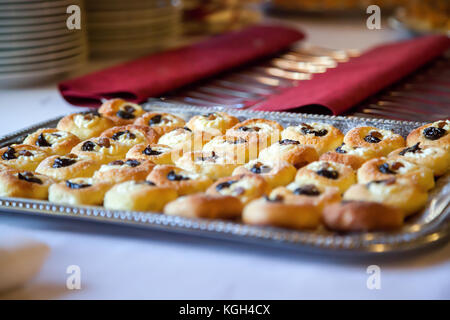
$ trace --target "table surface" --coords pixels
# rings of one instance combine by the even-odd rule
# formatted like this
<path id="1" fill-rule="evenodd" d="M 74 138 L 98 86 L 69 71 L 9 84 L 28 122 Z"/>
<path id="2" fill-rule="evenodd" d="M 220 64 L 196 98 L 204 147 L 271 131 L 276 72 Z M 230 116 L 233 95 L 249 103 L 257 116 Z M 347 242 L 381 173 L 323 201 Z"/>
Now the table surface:
<path id="1" fill-rule="evenodd" d="M 181 235 L 130 229 L 121 227 L 83 222 L 67 222 L 54 219 L 39 219 L 10 214 L 0 216 L 0 228 L 11 229 L 47 243 L 51 248 L 51 253 L 38 276 L 24 287 L 1 295 L 0 299 L 15 298 L 48 299 L 348 299 L 450 299 L 450 244 L 420 254 L 382 259 L 344 260 L 321 256 L 314 256 L 247 246 Z M 66 103 L 56 90 L 56 84 L 50 83 L 27 88 L 0 90 L 0 98 L 2 114 L 0 118 L 0 135 L 57 116 L 81 110 Z M 309 42 L 330 47 L 364 49 L 373 45 L 397 39 L 405 36 L 387 28 L 385 22 L 381 30 L 367 30 L 363 19 L 357 20 L 340 19 L 327 22 L 308 19 L 287 22 L 302 28 L 309 36 Z M 78 265 L 81 271 L 81 290 L 66 289 L 67 268 L 71 265 Z M 369 275 L 366 271 L 369 265 L 379 265 L 381 272 L 381 289 L 369 290 L 366 283 Z"/>

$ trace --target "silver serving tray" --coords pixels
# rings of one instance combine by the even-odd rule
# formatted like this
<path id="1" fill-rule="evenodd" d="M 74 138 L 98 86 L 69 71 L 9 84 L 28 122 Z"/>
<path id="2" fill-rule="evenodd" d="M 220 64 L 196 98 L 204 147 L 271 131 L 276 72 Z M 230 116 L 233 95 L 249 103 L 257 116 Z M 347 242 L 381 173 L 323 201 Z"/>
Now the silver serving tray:
<path id="1" fill-rule="evenodd" d="M 111 223 L 126 226 L 181 233 L 231 241 L 305 252 L 329 254 L 341 256 L 353 256 L 396 253 L 422 249 L 447 240 L 450 234 L 449 204 L 450 200 L 450 175 L 449 174 L 438 179 L 436 188 L 432 190 L 427 207 L 421 212 L 408 219 L 402 229 L 394 232 L 372 232 L 340 234 L 321 228 L 314 231 L 297 231 L 279 228 L 252 226 L 233 221 L 184 218 L 156 213 L 108 210 L 102 207 L 61 205 L 48 202 L 17 198 L 8 198 L 0 197 L 0 214 L 5 213 L 26 214 L 36 216 L 47 216 L 63 219 L 78 219 L 95 222 Z M 217 111 L 226 111 L 242 120 L 248 118 L 264 118 L 279 121 L 283 126 L 294 125 L 303 122 L 319 121 L 332 124 L 345 132 L 356 126 L 369 125 L 385 129 L 391 129 L 404 136 L 424 123 L 349 117 L 314 115 L 280 112 L 263 112 L 231 109 L 223 107 L 198 107 L 168 103 L 158 101 L 145 104 L 147 110 L 168 112 L 177 114 L 187 119 L 194 115 Z M 56 118 L 24 129 L 0 138 L 0 146 L 21 142 L 26 135 L 42 127 L 55 127 L 60 118 Z"/>

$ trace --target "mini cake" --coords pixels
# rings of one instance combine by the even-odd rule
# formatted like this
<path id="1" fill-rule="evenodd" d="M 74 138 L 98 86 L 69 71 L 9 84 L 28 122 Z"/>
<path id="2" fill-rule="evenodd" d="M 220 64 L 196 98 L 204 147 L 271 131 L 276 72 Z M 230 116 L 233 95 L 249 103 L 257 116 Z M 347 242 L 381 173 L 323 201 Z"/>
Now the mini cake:
<path id="1" fill-rule="evenodd" d="M 9 170 L 4 171 L 0 171 L 0 196 L 5 197 L 15 197 L 37 199 L 42 200 L 46 200 L 48 196 L 48 189 L 51 184 L 54 183 L 54 180 L 44 175 L 27 171 Z"/>
<path id="2" fill-rule="evenodd" d="M 283 128 L 280 124 L 275 121 L 264 119 L 249 119 L 244 121 L 237 124 L 231 128 L 226 131 L 226 136 L 233 136 L 243 138 L 252 143 L 258 143 L 258 150 L 262 150 L 273 143 L 279 141 L 281 132 Z"/>
<path id="3" fill-rule="evenodd" d="M 238 164 L 243 164 L 257 157 L 259 152 L 258 147 L 258 143 L 251 143 L 254 142 L 241 137 L 229 136 L 224 135 L 222 136 L 218 136 L 214 138 L 203 146 L 203 152 L 214 152 L 218 154 L 224 154 L 231 158 L 234 158 Z"/>
<path id="4" fill-rule="evenodd" d="M 420 142 L 421 146 L 434 146 L 443 148 L 450 152 L 450 120 L 441 120 L 425 125 L 415 129 L 407 136 L 407 145 L 412 146 Z"/>
<path id="5" fill-rule="evenodd" d="M 98 111 L 101 115 L 112 120 L 115 126 L 119 126 L 124 125 L 131 124 L 139 117 L 145 112 L 140 105 L 136 104 L 120 99 L 114 99 L 106 101 L 102 104 Z"/>
<path id="6" fill-rule="evenodd" d="M 238 198 L 231 196 L 211 195 L 199 193 L 197 194 L 189 195 L 181 197 L 167 204 L 164 209 L 164 213 L 168 215 L 174 215 L 191 218 L 227 219 L 240 217 L 243 207 L 242 203 Z"/>
<path id="7" fill-rule="evenodd" d="M 43 148 L 31 145 L 21 144 L 13 145 L 6 147 L 0 149 L 0 163 L 12 168 L 19 170 L 34 171 L 41 161 L 42 161 L 49 156 L 48 152 Z"/>
<path id="8" fill-rule="evenodd" d="M 164 134 L 177 128 L 181 128 L 185 126 L 185 121 L 181 118 L 172 114 L 159 112 L 147 112 L 137 119 L 136 118 L 135 124 L 141 126 L 148 126 L 155 130 L 160 136 Z"/>
<path id="9" fill-rule="evenodd" d="M 223 135 L 227 130 L 235 125 L 239 122 L 239 119 L 224 112 L 214 112 L 203 115 L 198 115 L 194 116 L 190 119 L 186 125 L 189 128 L 194 131 L 204 131 L 209 132 L 214 135 Z"/>
<path id="10" fill-rule="evenodd" d="M 233 172 L 233 176 L 244 174 L 255 174 L 259 175 L 264 178 L 271 188 L 273 188 L 286 185 L 294 180 L 296 174 L 296 170 L 294 166 L 284 161 L 273 163 L 267 162 L 263 162 L 259 160 L 255 159 L 246 164 L 242 166 L 237 167 Z"/>
<path id="11" fill-rule="evenodd" d="M 344 143 L 350 147 L 360 147 L 372 149 L 379 156 L 385 156 L 395 149 L 401 148 L 405 146 L 405 141 L 402 136 L 399 135 L 390 130 L 386 130 L 380 129 L 373 127 L 368 126 L 366 127 L 358 127 L 350 130 L 344 137 Z"/>
<path id="12" fill-rule="evenodd" d="M 129 148 L 126 144 L 123 144 L 115 140 L 109 138 L 103 137 L 98 137 L 87 140 L 80 143 L 73 148 L 71 152 L 77 155 L 81 158 L 91 159 L 97 161 L 101 163 L 108 163 L 115 160 L 123 159 L 125 156 Z"/>
<path id="13" fill-rule="evenodd" d="M 105 195 L 104 200 L 104 205 L 106 209 L 120 210 L 145 211 L 162 212 L 165 205 L 171 201 L 175 200 L 177 197 L 177 193 L 174 188 L 156 186 L 152 181 L 127 181 L 116 185 L 109 190 Z"/>
<path id="14" fill-rule="evenodd" d="M 343 142 L 342 145 L 338 147 L 333 151 L 329 151 L 321 155 L 319 159 L 322 161 L 330 161 L 340 163 L 351 167 L 356 170 L 365 162 L 373 158 L 377 157 L 377 152 L 370 148 L 366 147 L 351 147 Z"/>
<path id="15" fill-rule="evenodd" d="M 102 165 L 99 170 L 94 173 L 93 178 L 100 181 L 107 181 L 115 183 L 118 183 L 130 180 L 140 181 L 145 179 L 152 170 L 154 168 L 155 164 L 148 160 L 138 159 L 127 159 L 125 160 L 116 160 L 107 164 Z"/>
<path id="16" fill-rule="evenodd" d="M 126 154 L 126 158 L 143 159 L 151 161 L 157 164 L 173 164 L 172 158 L 178 158 L 182 156 L 170 147 L 166 145 L 158 144 L 140 144 L 131 148 Z M 176 156 L 171 155 L 175 151 Z"/>
<path id="17" fill-rule="evenodd" d="M 64 155 L 70 152 L 73 147 L 81 141 L 77 136 L 69 132 L 64 131 L 52 128 L 43 128 L 45 129 L 40 129 L 33 133 L 27 136 L 23 142 L 23 144 L 34 145 L 39 147 L 46 151 L 50 155 Z"/>
<path id="18" fill-rule="evenodd" d="M 296 168 L 300 168 L 314 161 L 318 160 L 318 155 L 317 151 L 313 147 L 306 145 L 301 145 L 298 141 L 286 139 L 283 139 L 267 148 L 262 150 L 259 155 L 258 159 L 263 162 L 270 162 L 274 163 L 282 161 L 285 161 L 291 164 Z"/>
<path id="19" fill-rule="evenodd" d="M 314 147 L 320 156 L 327 151 L 333 150 L 342 144 L 343 138 L 344 136 L 340 130 L 331 125 L 324 123 L 303 123 L 299 125 L 287 127 L 281 134 L 282 139 L 286 139 L 298 141 L 303 145 L 308 145 Z"/>
<path id="20" fill-rule="evenodd" d="M 36 169 L 36 172 L 42 174 L 49 176 L 56 180 L 66 180 L 71 178 L 80 177 L 91 177 L 94 173 L 99 168 L 101 164 L 96 161 L 88 159 L 80 159 L 77 155 L 73 154 L 69 154 L 64 156 L 57 156 L 57 155 L 49 157 L 42 161 Z"/>
<path id="21" fill-rule="evenodd" d="M 72 178 L 68 180 L 53 184 L 49 188 L 49 201 L 56 203 L 72 205 L 93 205 L 95 206 L 103 204 L 103 199 L 106 192 L 111 188 L 112 184 L 108 182 L 96 181 L 91 178 L 80 177 L 76 178 Z"/>
<path id="22" fill-rule="evenodd" d="M 105 131 L 101 135 L 101 137 L 106 137 L 125 145 L 129 148 L 141 143 L 148 144 L 153 144 L 158 141 L 159 135 L 152 129 L 150 127 L 134 125 L 127 125 L 125 126 L 120 126 L 111 128 Z"/>
<path id="23" fill-rule="evenodd" d="M 114 126 L 114 122 L 110 119 L 104 117 L 96 111 L 89 111 L 87 112 L 70 114 L 70 115 L 64 117 L 58 122 L 57 127 L 58 130 L 69 132 L 77 136 L 79 139 L 84 140 L 100 135 L 104 131 Z"/>
<path id="24" fill-rule="evenodd" d="M 213 137 L 211 134 L 203 131 L 192 131 L 186 127 L 173 130 L 165 134 L 158 139 L 158 144 L 166 145 L 170 146 L 173 150 L 181 150 L 184 152 L 194 151 L 201 150 L 206 143 L 210 141 Z"/>

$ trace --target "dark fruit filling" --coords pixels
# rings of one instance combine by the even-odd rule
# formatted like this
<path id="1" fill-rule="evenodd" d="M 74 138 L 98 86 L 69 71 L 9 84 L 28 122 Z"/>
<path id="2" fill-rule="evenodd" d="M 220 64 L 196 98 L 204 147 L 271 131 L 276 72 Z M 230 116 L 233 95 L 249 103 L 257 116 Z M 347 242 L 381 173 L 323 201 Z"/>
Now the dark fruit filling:
<path id="1" fill-rule="evenodd" d="M 160 123 L 162 119 L 162 115 L 156 115 L 154 116 L 150 119 L 149 119 L 148 123 L 150 126 L 155 125 Z"/>
<path id="2" fill-rule="evenodd" d="M 253 127 L 241 126 L 243 127 L 239 127 L 238 130 L 246 132 L 257 132 L 261 129 L 258 127 Z"/>
<path id="3" fill-rule="evenodd" d="M 329 179 L 333 179 L 334 180 L 338 179 L 339 175 L 339 174 L 337 171 L 326 168 L 323 168 L 315 172 L 319 175 L 325 177 Z"/>
<path id="4" fill-rule="evenodd" d="M 135 117 L 134 113 L 135 109 L 134 107 L 128 105 L 123 108 L 123 109 L 118 111 L 116 114 L 120 118 L 129 120 L 130 119 L 134 119 Z"/>
<path id="5" fill-rule="evenodd" d="M 399 154 L 399 155 L 403 156 L 407 153 L 414 153 L 419 152 L 420 154 L 422 149 L 419 146 L 420 142 L 419 142 L 414 145 L 410 147 L 408 147 L 402 150 Z"/>
<path id="6" fill-rule="evenodd" d="M 342 148 L 345 144 L 346 143 L 342 143 L 342 145 L 336 148 L 335 150 L 337 153 L 344 154 L 348 152 L 342 149 Z"/>
<path id="7" fill-rule="evenodd" d="M 17 156 L 15 154 L 15 149 L 11 147 L 8 147 L 7 151 L 3 153 L 2 158 L 4 160 L 12 160 L 17 158 Z"/>
<path id="8" fill-rule="evenodd" d="M 66 167 L 71 165 L 77 162 L 74 159 L 60 158 L 59 157 L 55 159 L 53 164 L 52 166 L 53 168 L 57 168 Z"/>
<path id="9" fill-rule="evenodd" d="M 431 140 L 437 140 L 444 136 L 446 134 L 446 130 L 442 128 L 432 127 L 428 127 L 423 130 L 423 134 L 426 139 Z"/>
<path id="10" fill-rule="evenodd" d="M 85 141 L 87 142 L 84 142 L 81 148 L 82 151 L 93 151 L 95 147 L 95 143 L 94 143 L 90 141 Z"/>
<path id="11" fill-rule="evenodd" d="M 116 140 L 116 141 L 123 135 L 125 135 L 125 138 L 128 139 L 136 139 L 136 135 L 129 131 L 130 130 L 126 130 L 124 131 L 120 131 L 115 133 L 111 138 L 112 140 Z"/>
<path id="12" fill-rule="evenodd" d="M 42 132 L 38 137 L 35 144 L 40 147 L 50 147 L 52 146 L 45 138 Z"/>
<path id="13" fill-rule="evenodd" d="M 149 146 L 147 146 L 143 151 L 142 153 L 149 156 L 156 156 L 162 154 L 162 152 L 155 150 L 154 150 Z"/>
<path id="14" fill-rule="evenodd" d="M 276 196 L 272 198 L 268 197 L 269 196 L 264 196 L 264 199 L 268 202 L 273 202 L 277 203 L 278 201 L 278 203 L 283 201 L 284 200 L 283 196 L 279 195 Z"/>
<path id="15" fill-rule="evenodd" d="M 382 134 L 376 131 L 373 131 L 368 134 L 370 135 L 365 136 L 364 139 L 366 142 L 371 143 L 377 143 L 381 142 L 382 136 L 383 138 Z"/>
<path id="16" fill-rule="evenodd" d="M 167 179 L 171 181 L 180 181 L 191 180 L 189 179 L 191 178 L 176 174 L 172 169 L 167 175 Z"/>
<path id="17" fill-rule="evenodd" d="M 42 184 L 42 180 L 41 180 L 33 175 L 33 173 L 29 172 L 26 172 L 22 173 L 18 173 L 18 179 L 21 180 L 23 180 L 32 183 Z"/>
<path id="18" fill-rule="evenodd" d="M 270 172 L 271 168 L 271 167 L 261 164 L 263 163 L 258 162 L 253 165 L 253 167 L 249 170 L 253 173 L 257 174 L 266 173 Z"/>
<path id="19" fill-rule="evenodd" d="M 231 180 L 224 182 L 220 183 L 216 186 L 216 190 L 219 191 L 221 191 L 223 189 L 229 188 L 231 185 L 237 182 L 237 180 Z"/>
<path id="20" fill-rule="evenodd" d="M 295 189 L 293 192 L 294 194 L 299 195 L 316 196 L 320 195 L 320 191 L 318 190 L 316 186 L 312 185 L 305 185 Z"/>
<path id="21" fill-rule="evenodd" d="M 300 144 L 300 142 L 295 140 L 287 139 L 282 139 L 284 140 L 280 140 L 279 143 L 281 145 L 296 145 Z"/>
<path id="22" fill-rule="evenodd" d="M 66 182 L 66 186 L 72 189 L 79 189 L 86 188 L 92 186 L 91 184 L 80 184 L 74 183 L 68 180 Z"/>

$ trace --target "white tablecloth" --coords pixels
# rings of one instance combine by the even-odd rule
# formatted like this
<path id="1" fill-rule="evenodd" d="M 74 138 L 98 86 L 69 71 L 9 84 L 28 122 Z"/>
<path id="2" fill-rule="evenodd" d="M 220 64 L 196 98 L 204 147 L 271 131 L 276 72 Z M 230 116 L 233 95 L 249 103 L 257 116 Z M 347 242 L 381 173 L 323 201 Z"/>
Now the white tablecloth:
<path id="1" fill-rule="evenodd" d="M 0 215 L 0 228 L 15 229 L 48 244 L 52 251 L 40 274 L 33 281 L 23 288 L 1 295 L 0 298 L 71 299 L 147 298 L 166 299 L 293 299 L 336 298 L 379 299 L 409 298 L 450 299 L 450 244 L 420 255 L 404 256 L 381 260 L 373 258 L 355 262 L 276 251 L 180 235 L 130 229 L 107 225 L 16 216 L 12 215 Z M 0 135 L 46 119 L 78 110 L 64 102 L 57 92 L 55 84 L 25 89 L 0 90 Z M 351 47 L 360 48 L 396 38 L 397 34 L 385 29 L 378 31 L 365 30 L 364 22 L 353 23 L 342 21 L 339 27 L 312 21 L 307 21 L 299 24 L 309 32 L 311 42 L 336 47 Z M 368 276 L 366 270 L 369 265 L 378 265 L 381 269 L 381 290 L 368 290 L 366 283 Z M 67 268 L 72 265 L 79 266 L 81 273 L 81 290 L 70 290 L 66 288 Z"/>

